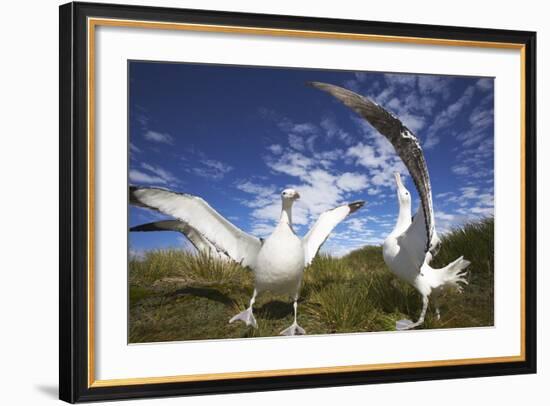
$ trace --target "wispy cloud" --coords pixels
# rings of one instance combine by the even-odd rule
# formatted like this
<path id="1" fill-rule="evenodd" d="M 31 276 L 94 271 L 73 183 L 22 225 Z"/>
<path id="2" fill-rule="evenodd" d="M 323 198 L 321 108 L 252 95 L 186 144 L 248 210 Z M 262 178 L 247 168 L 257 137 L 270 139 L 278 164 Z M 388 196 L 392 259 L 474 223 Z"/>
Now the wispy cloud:
<path id="1" fill-rule="evenodd" d="M 129 172 L 129 178 L 130 182 L 137 184 L 166 185 L 177 185 L 179 182 L 177 178 L 170 172 L 164 169 L 159 166 L 151 165 L 147 163 L 142 162 L 139 169 L 137 168 L 132 168 Z"/>
<path id="2" fill-rule="evenodd" d="M 129 172 L 129 179 L 131 183 L 140 184 L 144 183 L 145 184 L 166 184 L 166 181 L 160 177 L 155 175 L 152 175 L 136 169 L 131 169 Z"/>
<path id="3" fill-rule="evenodd" d="M 334 119 L 327 117 L 322 120 L 320 124 L 321 128 L 325 131 L 326 136 L 330 139 L 334 137 L 342 141 L 346 144 L 352 143 L 352 136 L 346 131 L 339 127 Z"/>
<path id="4" fill-rule="evenodd" d="M 212 159 L 207 159 L 200 161 L 204 167 L 193 168 L 194 173 L 200 176 L 211 179 L 216 180 L 220 180 L 228 173 L 233 170 L 233 167 L 220 161 Z"/>
<path id="5" fill-rule="evenodd" d="M 194 148 L 189 148 L 181 158 L 185 171 L 200 177 L 216 181 L 220 181 L 230 172 L 234 169 L 232 166 L 226 163 L 208 156 L 203 152 Z"/>
<path id="6" fill-rule="evenodd" d="M 141 149 L 137 147 L 134 143 L 130 142 L 129 145 L 130 152 L 134 154 L 142 152 L 141 151 Z"/>
<path id="7" fill-rule="evenodd" d="M 477 220 L 484 217 L 494 216 L 494 196 L 491 188 L 487 188 L 483 189 L 477 186 L 463 186 L 456 191 L 440 193 L 436 195 L 436 205 L 439 209 L 435 213 L 437 227 L 440 233 L 445 233 L 460 225 Z"/>
<path id="8" fill-rule="evenodd" d="M 158 131 L 147 130 L 143 135 L 144 138 L 148 141 L 160 143 L 164 144 L 173 145 L 174 143 L 174 139 L 170 134 L 166 133 L 156 132 Z"/>
<path id="9" fill-rule="evenodd" d="M 355 164 L 367 169 L 370 183 L 374 188 L 369 189 L 369 194 L 374 195 L 380 193 L 380 188 L 387 187 L 393 187 L 394 183 L 393 173 L 398 172 L 405 175 L 408 173 L 403 163 L 394 150 L 392 145 L 380 134 L 376 133 L 370 128 L 365 128 L 362 123 L 361 126 L 365 132 L 365 136 L 369 139 L 368 144 L 361 142 L 349 148 L 346 153 L 346 156 L 351 158 Z"/>
<path id="10" fill-rule="evenodd" d="M 435 147 L 440 141 L 441 131 L 445 130 L 448 131 L 450 125 L 454 123 L 454 119 L 461 113 L 466 106 L 470 103 L 475 92 L 475 86 L 469 86 L 457 100 L 435 116 L 433 123 L 428 129 L 426 138 L 424 144 L 424 148 L 429 149 Z"/>
<path id="11" fill-rule="evenodd" d="M 273 144 L 268 147 L 268 148 L 270 152 L 276 155 L 282 154 L 283 148 L 281 145 L 277 144 Z"/>
<path id="12" fill-rule="evenodd" d="M 144 169 L 157 176 L 165 181 L 165 183 L 177 183 L 178 179 L 170 172 L 166 170 L 159 166 L 151 165 L 147 163 L 142 163 L 141 166 Z"/>

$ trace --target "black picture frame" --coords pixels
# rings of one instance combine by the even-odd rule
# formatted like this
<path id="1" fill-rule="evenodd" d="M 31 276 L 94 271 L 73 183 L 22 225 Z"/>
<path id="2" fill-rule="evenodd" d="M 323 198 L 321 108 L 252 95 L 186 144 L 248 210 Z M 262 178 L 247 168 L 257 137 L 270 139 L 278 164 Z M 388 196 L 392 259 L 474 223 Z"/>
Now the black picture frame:
<path id="1" fill-rule="evenodd" d="M 59 398 L 68 402 L 76 402 L 151 397 L 244 392 L 410 381 L 536 373 L 536 32 L 395 23 L 239 13 L 167 8 L 86 3 L 68 3 L 60 7 L 60 32 L 59 36 L 60 62 L 60 104 L 59 108 L 60 136 L 60 272 L 59 277 L 60 355 Z M 524 262 L 525 274 L 524 293 L 524 359 L 519 361 L 480 364 L 406 368 L 355 372 L 319 373 L 312 374 L 186 382 L 157 383 L 94 387 L 89 385 L 88 366 L 88 297 L 89 289 L 87 276 L 88 256 L 88 220 L 87 213 L 89 201 L 87 170 L 87 127 L 88 123 L 87 90 L 87 20 L 91 17 L 249 27 L 363 34 L 386 36 L 518 44 L 524 48 L 524 145 L 525 149 L 524 174 Z"/>

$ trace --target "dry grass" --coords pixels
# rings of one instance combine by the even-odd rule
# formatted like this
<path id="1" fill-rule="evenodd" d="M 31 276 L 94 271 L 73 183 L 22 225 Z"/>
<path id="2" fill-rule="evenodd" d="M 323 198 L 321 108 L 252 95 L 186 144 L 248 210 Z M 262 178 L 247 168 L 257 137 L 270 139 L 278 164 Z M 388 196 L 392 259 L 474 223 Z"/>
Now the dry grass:
<path id="1" fill-rule="evenodd" d="M 293 315 L 289 298 L 267 294 L 260 295 L 254 307 L 259 329 L 248 328 L 241 323 L 228 324 L 229 319 L 247 306 L 254 285 L 251 271 L 238 265 L 215 260 L 203 254 L 195 254 L 174 250 L 148 252 L 143 259 L 131 259 L 130 264 L 130 342 L 144 342 L 274 336 L 291 324 Z M 341 333 L 394 330 L 396 321 L 403 318 L 416 319 L 420 313 L 421 301 L 419 294 L 410 286 L 394 277 L 384 264 L 380 247 L 368 246 L 340 258 L 319 255 L 305 271 L 298 316 L 299 323 L 311 334 Z M 440 298 L 441 320 L 437 321 L 430 306 L 423 328 L 439 328 L 489 326 L 493 324 L 493 219 L 487 219 L 477 223 L 467 225 L 444 236 L 442 248 L 432 265 L 439 268 L 463 254 L 472 263 L 469 268 L 469 284 L 462 295 L 449 291 Z"/>

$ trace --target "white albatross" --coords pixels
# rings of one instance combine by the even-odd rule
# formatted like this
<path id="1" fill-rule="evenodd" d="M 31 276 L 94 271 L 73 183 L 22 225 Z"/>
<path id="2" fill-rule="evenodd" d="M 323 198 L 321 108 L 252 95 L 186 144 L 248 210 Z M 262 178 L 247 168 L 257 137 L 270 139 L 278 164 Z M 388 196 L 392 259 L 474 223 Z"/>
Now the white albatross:
<path id="1" fill-rule="evenodd" d="M 281 332 L 282 335 L 305 334 L 305 330 L 297 324 L 297 306 L 304 268 L 311 263 L 320 248 L 335 227 L 350 214 L 354 212 L 364 205 L 363 201 L 346 204 L 322 213 L 302 240 L 295 234 L 292 225 L 292 205 L 300 196 L 294 189 L 286 189 L 281 193 L 282 209 L 279 222 L 270 236 L 263 241 L 242 231 L 222 216 L 199 197 L 175 192 L 159 188 L 130 186 L 129 193 L 130 203 L 137 206 L 149 208 L 171 216 L 187 225 L 205 241 L 233 260 L 252 269 L 254 276 L 254 291 L 248 308 L 230 319 L 230 323 L 240 320 L 256 328 L 257 323 L 253 313 L 253 307 L 257 294 L 266 291 L 288 295 L 293 299 L 294 320 L 291 326 Z"/>
<path id="2" fill-rule="evenodd" d="M 334 85 L 312 81 L 310 85 L 332 95 L 367 121 L 391 143 L 407 168 L 413 180 L 421 200 L 421 204 L 415 217 L 411 222 L 410 194 L 401 183 L 400 176 L 396 175 L 400 208 L 397 224 L 384 243 L 383 254 L 385 262 L 394 274 L 412 284 L 423 296 L 423 305 L 420 318 L 416 322 L 401 320 L 396 323 L 396 329 L 403 330 L 413 328 L 423 323 L 428 304 L 428 297 L 433 290 L 437 292 L 446 287 L 455 287 L 461 290 L 459 283 L 467 283 L 463 271 L 470 263 L 461 257 L 442 269 L 434 269 L 429 266 L 430 261 L 438 253 L 441 242 L 436 232 L 430 179 L 423 151 L 417 138 L 399 119 L 376 103 L 351 91 Z"/>
<path id="3" fill-rule="evenodd" d="M 432 268 L 429 264 L 433 255 L 429 252 L 424 254 L 423 249 L 425 245 L 424 212 L 421 206 L 411 221 L 411 195 L 402 183 L 400 174 L 395 172 L 395 179 L 397 187 L 397 196 L 399 204 L 399 213 L 394 229 L 385 240 L 383 246 L 383 255 L 385 263 L 395 275 L 413 285 L 422 296 L 422 309 L 418 320 L 414 322 L 407 320 L 398 320 L 395 329 L 404 330 L 415 328 L 424 322 L 430 295 L 437 296 L 443 289 L 454 288 L 462 292 L 461 284 L 467 284 L 465 268 L 471 263 L 460 257 L 443 268 L 437 269 Z M 440 314 L 439 309 L 436 304 L 436 315 L 439 320 Z"/>

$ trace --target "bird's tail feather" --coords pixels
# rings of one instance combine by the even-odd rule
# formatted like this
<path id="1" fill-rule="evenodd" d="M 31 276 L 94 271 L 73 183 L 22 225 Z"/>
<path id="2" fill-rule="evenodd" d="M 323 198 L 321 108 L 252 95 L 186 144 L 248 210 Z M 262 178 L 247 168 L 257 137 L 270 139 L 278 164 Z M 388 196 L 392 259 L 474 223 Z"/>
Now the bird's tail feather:
<path id="1" fill-rule="evenodd" d="M 466 268 L 470 265 L 470 261 L 466 260 L 461 256 L 443 268 L 435 269 L 428 266 L 423 268 L 422 271 L 429 281 L 429 283 L 433 289 L 440 288 L 438 289 L 453 288 L 459 292 L 462 292 L 463 286 L 469 284 L 466 278 L 467 274 Z"/>

